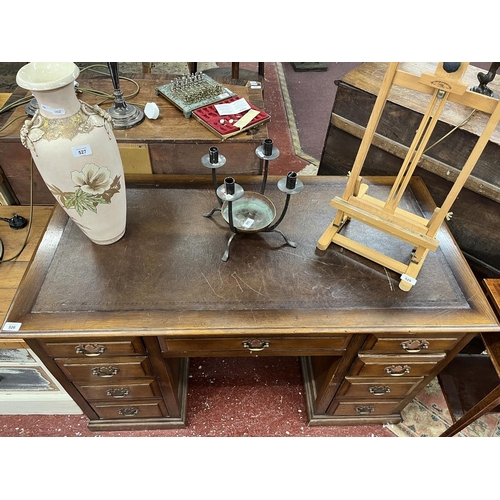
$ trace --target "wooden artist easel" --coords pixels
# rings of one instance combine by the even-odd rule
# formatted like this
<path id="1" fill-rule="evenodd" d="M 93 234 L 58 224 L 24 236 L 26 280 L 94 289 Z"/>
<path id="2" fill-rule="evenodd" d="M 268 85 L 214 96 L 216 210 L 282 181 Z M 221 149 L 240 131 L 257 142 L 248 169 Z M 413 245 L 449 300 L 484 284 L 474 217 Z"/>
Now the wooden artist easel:
<path id="1" fill-rule="evenodd" d="M 332 199 L 330 204 L 337 209 L 336 217 L 317 242 L 317 248 L 324 251 L 333 242 L 402 275 L 398 288 L 408 292 L 413 285 L 429 251 L 435 251 L 440 244 L 435 236 L 484 149 L 500 118 L 500 100 L 467 89 L 468 85 L 461 81 L 469 63 L 439 63 L 434 73 L 411 74 L 398 69 L 399 63 L 390 63 L 388 67 L 351 171 L 343 196 Z M 489 118 L 472 151 L 442 205 L 436 208 L 430 220 L 397 207 L 424 152 L 432 133 L 447 102 L 453 102 L 486 113 Z M 412 143 L 386 200 L 380 200 L 367 194 L 368 186 L 362 182 L 360 174 L 393 84 L 431 95 L 430 101 Z M 380 230 L 413 245 L 413 252 L 409 263 L 400 261 L 340 234 L 341 227 L 352 218 Z"/>

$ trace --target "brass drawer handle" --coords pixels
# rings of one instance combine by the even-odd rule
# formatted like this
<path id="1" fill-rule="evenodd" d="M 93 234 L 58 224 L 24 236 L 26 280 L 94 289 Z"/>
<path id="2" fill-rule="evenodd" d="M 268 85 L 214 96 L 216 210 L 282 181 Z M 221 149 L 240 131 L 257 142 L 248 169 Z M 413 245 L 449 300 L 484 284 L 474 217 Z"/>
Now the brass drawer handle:
<path id="1" fill-rule="evenodd" d="M 89 357 L 94 357 L 102 355 L 106 350 L 106 346 L 98 344 L 80 344 L 75 348 L 76 354 L 82 354 Z"/>
<path id="2" fill-rule="evenodd" d="M 109 366 L 107 367 L 97 367 L 92 369 L 92 374 L 103 378 L 112 377 L 116 375 L 119 371 L 119 369 L 115 367 Z"/>
<path id="3" fill-rule="evenodd" d="M 410 372 L 411 368 L 407 365 L 392 365 L 385 368 L 385 372 L 392 376 L 401 376 Z"/>
<path id="4" fill-rule="evenodd" d="M 388 386 L 372 386 L 368 389 L 370 393 L 371 394 L 377 396 L 387 394 L 391 392 L 391 388 Z"/>
<path id="5" fill-rule="evenodd" d="M 247 341 L 243 341 L 242 343 L 243 347 L 249 349 L 250 352 L 255 352 L 262 351 L 267 348 L 270 347 L 270 343 L 267 341 L 263 341 L 258 339 L 254 339 L 254 340 Z"/>
<path id="6" fill-rule="evenodd" d="M 356 412 L 361 415 L 367 415 L 375 411 L 375 407 L 373 406 L 358 406 L 354 408 Z"/>
<path id="7" fill-rule="evenodd" d="M 125 408 L 121 408 L 118 412 L 119 414 L 127 417 L 134 416 L 138 414 L 140 410 L 138 408 L 134 407 L 129 407 Z"/>
<path id="8" fill-rule="evenodd" d="M 428 349 L 429 347 L 429 342 L 426 340 L 419 340 L 415 339 L 417 340 L 409 340 L 405 341 L 400 344 L 403 350 L 404 350 L 409 353 L 417 353 L 424 349 Z"/>
<path id="9" fill-rule="evenodd" d="M 125 397 L 129 395 L 131 391 L 127 388 L 120 388 L 118 389 L 108 389 L 106 393 L 108 397 L 109 396 L 115 398 L 121 398 Z"/>

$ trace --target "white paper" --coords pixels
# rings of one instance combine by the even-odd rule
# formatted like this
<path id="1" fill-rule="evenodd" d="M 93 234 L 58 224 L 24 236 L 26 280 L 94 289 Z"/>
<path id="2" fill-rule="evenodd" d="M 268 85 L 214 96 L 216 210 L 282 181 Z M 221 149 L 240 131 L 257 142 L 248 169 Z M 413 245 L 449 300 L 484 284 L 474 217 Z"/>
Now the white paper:
<path id="1" fill-rule="evenodd" d="M 230 103 L 220 104 L 216 104 L 214 105 L 216 109 L 221 116 L 241 113 L 252 108 L 250 106 L 244 97 L 237 100 Z"/>
<path id="2" fill-rule="evenodd" d="M 53 108 L 47 105 L 41 104 L 40 106 L 43 110 L 51 113 L 57 115 L 65 115 L 66 113 L 64 108 Z"/>
<path id="3" fill-rule="evenodd" d="M 73 156 L 76 157 L 80 157 L 85 156 L 92 155 L 92 153 L 91 146 L 88 144 L 77 147 L 73 147 L 71 148 Z"/>
<path id="4" fill-rule="evenodd" d="M 416 279 L 405 274 L 402 274 L 400 279 L 406 282 L 407 282 L 412 285 L 415 285 L 417 281 Z"/>
<path id="5" fill-rule="evenodd" d="M 19 331 L 22 325 L 22 323 L 12 322 L 5 322 L 5 323 L 3 327 L 3 331 L 15 331 L 15 332 Z"/>
<path id="6" fill-rule="evenodd" d="M 242 226 L 246 229 L 250 228 L 253 224 L 254 223 L 254 219 L 250 218 L 248 218 L 243 222 Z"/>

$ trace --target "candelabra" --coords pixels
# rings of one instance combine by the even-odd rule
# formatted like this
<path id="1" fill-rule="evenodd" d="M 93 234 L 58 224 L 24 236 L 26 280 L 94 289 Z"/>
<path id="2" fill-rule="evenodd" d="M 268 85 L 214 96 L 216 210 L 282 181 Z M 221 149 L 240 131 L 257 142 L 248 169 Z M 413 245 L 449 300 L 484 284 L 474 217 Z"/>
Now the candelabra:
<path id="1" fill-rule="evenodd" d="M 273 144 L 272 139 L 266 139 L 263 144 L 256 149 L 256 156 L 261 159 L 263 175 L 260 192 L 245 191 L 241 185 L 237 184 L 233 177 L 225 177 L 223 185 L 218 185 L 216 171 L 226 163 L 226 158 L 220 154 L 217 147 L 211 147 L 208 154 L 202 157 L 202 165 L 211 169 L 214 189 L 219 205 L 203 215 L 205 217 L 211 217 L 217 212 L 221 212 L 222 218 L 227 222 L 232 233 L 227 243 L 226 249 L 222 257 L 224 263 L 229 257 L 231 244 L 236 236 L 250 233 L 273 232 L 280 234 L 288 245 L 295 248 L 297 244 L 289 239 L 277 226 L 281 223 L 287 212 L 291 196 L 300 193 L 304 187 L 296 172 L 290 171 L 286 177 L 279 180 L 277 186 L 280 191 L 286 194 L 286 200 L 281 214 L 275 222 L 276 209 L 272 201 L 264 194 L 267 182 L 269 161 L 275 159 L 279 156 L 279 150 Z"/>

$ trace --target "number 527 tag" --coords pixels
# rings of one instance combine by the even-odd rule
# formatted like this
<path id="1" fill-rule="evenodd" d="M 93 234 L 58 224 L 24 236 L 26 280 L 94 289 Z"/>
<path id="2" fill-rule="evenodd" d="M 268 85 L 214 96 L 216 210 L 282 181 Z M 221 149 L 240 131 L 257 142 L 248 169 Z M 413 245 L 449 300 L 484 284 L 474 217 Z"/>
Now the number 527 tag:
<path id="1" fill-rule="evenodd" d="M 88 144 L 85 145 L 71 148 L 72 149 L 72 153 L 74 157 L 78 157 L 87 156 L 92 154 L 91 146 Z"/>

